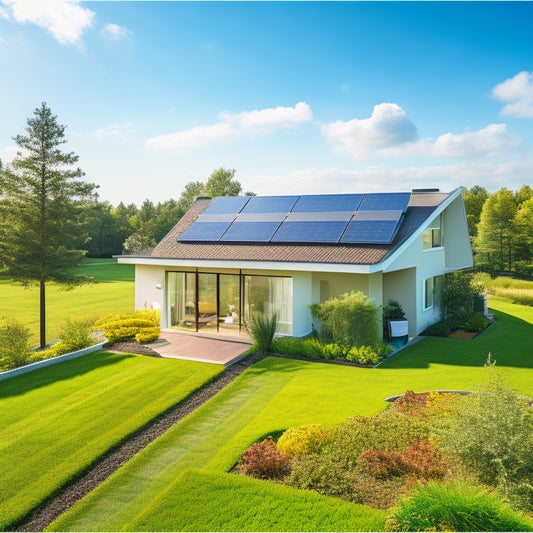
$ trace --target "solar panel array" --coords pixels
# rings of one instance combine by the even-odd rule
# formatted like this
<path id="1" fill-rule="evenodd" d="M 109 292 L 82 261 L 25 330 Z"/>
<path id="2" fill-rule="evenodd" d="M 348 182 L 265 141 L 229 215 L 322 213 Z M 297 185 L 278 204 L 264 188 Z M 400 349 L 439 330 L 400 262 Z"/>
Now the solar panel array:
<path id="1" fill-rule="evenodd" d="M 292 196 L 217 197 L 177 240 L 181 242 L 291 243 L 344 244 L 391 244 L 401 224 L 410 199 L 410 193 L 373 193 L 368 194 L 320 195 Z"/>

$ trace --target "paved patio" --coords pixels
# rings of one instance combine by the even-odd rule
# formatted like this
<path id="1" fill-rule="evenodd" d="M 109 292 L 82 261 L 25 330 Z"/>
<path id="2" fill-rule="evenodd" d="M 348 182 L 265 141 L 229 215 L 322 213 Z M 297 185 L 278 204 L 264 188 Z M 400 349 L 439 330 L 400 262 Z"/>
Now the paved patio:
<path id="1" fill-rule="evenodd" d="M 251 341 L 246 338 L 239 338 L 209 337 L 193 333 L 178 332 L 173 330 L 162 330 L 159 340 L 149 346 L 163 357 L 182 359 L 229 366 L 242 358 L 251 345 Z"/>

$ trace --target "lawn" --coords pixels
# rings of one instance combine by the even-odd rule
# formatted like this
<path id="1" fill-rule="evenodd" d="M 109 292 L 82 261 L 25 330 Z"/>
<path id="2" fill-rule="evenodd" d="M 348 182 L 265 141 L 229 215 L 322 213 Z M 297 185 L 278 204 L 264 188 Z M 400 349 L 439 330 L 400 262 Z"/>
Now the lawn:
<path id="1" fill-rule="evenodd" d="M 150 420 L 184 398 L 220 372 L 224 367 L 186 361 L 101 352 L 97 352 L 89 355 L 1 382 L 0 389 L 0 494 L 1 507 L 0 530 L 18 520 L 71 479 L 90 465 L 101 455 Z"/>
<path id="2" fill-rule="evenodd" d="M 53 340 L 57 335 L 58 327 L 68 318 L 74 316 L 101 316 L 113 312 L 132 312 L 134 308 L 134 265 L 117 264 L 116 259 L 84 259 L 81 265 L 75 269 L 74 273 L 94 277 L 94 283 L 83 285 L 68 291 L 52 283 L 47 284 L 47 340 Z M 8 317 L 17 319 L 23 322 L 31 331 L 33 344 L 38 344 L 39 326 L 39 287 L 25 288 L 9 279 L 0 278 L 0 289 L 2 296 L 0 303 L 0 317 Z"/>
<path id="3" fill-rule="evenodd" d="M 457 339 L 426 339 L 403 351 L 380 368 L 368 369 L 274 358 L 268 358 L 253 366 L 212 399 L 171 429 L 134 458 L 70 511 L 50 526 L 51 530 L 88 530 L 109 531 L 151 528 L 147 516 L 159 516 L 164 522 L 156 522 L 153 529 L 191 529 L 193 523 L 206 524 L 205 509 L 190 510 L 190 497 L 181 490 L 177 481 L 189 469 L 202 469 L 206 476 L 218 475 L 213 483 L 229 484 L 235 491 L 244 490 L 240 478 L 227 473 L 249 445 L 259 438 L 291 426 L 315 422 L 331 426 L 352 415 L 372 415 L 386 408 L 383 398 L 410 389 L 417 391 L 432 389 L 469 389 L 484 380 L 486 375 L 483 365 L 490 350 L 498 363 L 498 369 L 510 384 L 526 395 L 533 391 L 533 372 L 525 371 L 533 366 L 530 341 L 533 330 L 533 309 L 514 305 L 504 301 L 493 300 L 497 322 L 472 341 Z M 270 484 L 264 484 L 264 504 L 257 500 L 254 507 L 255 519 L 267 525 L 272 513 Z M 224 517 L 218 522 L 210 521 L 208 529 L 243 531 L 250 529 L 247 514 L 227 524 Z M 339 530 L 365 530 L 367 526 L 362 521 L 356 526 L 331 522 L 331 528 Z M 187 482 L 192 485 L 188 492 L 197 493 L 211 489 L 203 487 L 201 475 L 195 485 L 190 473 Z M 291 516 L 286 514 L 285 522 L 277 522 L 276 528 L 281 530 L 295 528 Z M 298 498 L 286 492 L 289 503 Z M 211 509 L 217 509 L 219 499 L 215 499 Z M 187 509 L 185 518 L 181 519 L 181 509 Z M 336 503 L 330 503 L 329 512 L 336 508 Z"/>

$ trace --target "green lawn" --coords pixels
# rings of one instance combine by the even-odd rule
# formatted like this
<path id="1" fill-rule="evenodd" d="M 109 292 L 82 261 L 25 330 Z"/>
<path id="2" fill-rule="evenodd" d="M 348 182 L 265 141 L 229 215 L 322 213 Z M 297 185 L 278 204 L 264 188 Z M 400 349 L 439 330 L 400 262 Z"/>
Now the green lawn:
<path id="1" fill-rule="evenodd" d="M 85 469 L 105 452 L 157 415 L 178 402 L 219 373 L 224 367 L 186 361 L 101 352 L 92 354 L 0 382 L 0 530 L 19 519 L 77 474 Z"/>
<path id="2" fill-rule="evenodd" d="M 509 383 L 523 393 L 530 394 L 533 388 L 533 356 L 529 345 L 533 330 L 533 309 L 493 300 L 497 322 L 474 340 L 448 339 L 426 339 L 405 350 L 380 368 L 368 369 L 273 358 L 268 358 L 253 366 L 211 400 L 178 424 L 133 459 L 69 512 L 51 525 L 50 530 L 89 530 L 108 531 L 150 528 L 145 515 L 166 517 L 165 527 L 173 528 L 172 516 L 176 516 L 175 529 L 190 529 L 195 520 L 204 525 L 203 509 L 188 512 L 184 522 L 179 517 L 191 500 L 176 486 L 176 480 L 189 469 L 202 469 L 207 475 L 228 472 L 245 449 L 256 440 L 273 432 L 295 425 L 317 422 L 331 426 L 352 415 L 372 415 L 386 408 L 383 398 L 412 389 L 419 391 L 430 389 L 469 389 L 485 379 L 484 363 L 490 350 L 498 363 L 498 367 Z M 255 509 L 258 519 L 267 524 L 271 513 L 269 484 L 265 484 L 265 504 L 257 503 Z M 357 527 L 331 523 L 331 529 L 365 529 L 363 522 Z M 239 478 L 225 473 L 224 482 L 241 487 Z M 224 522 L 209 522 L 209 529 L 224 530 Z M 287 523 L 278 523 L 280 530 L 291 528 L 291 518 L 287 515 Z M 246 523 L 239 526 L 233 522 L 229 528 L 247 530 Z M 198 482 L 190 491 L 203 491 L 202 482 Z"/>
<path id="3" fill-rule="evenodd" d="M 47 341 L 53 340 L 57 335 L 58 328 L 67 318 L 75 316 L 101 316 L 113 312 L 132 312 L 134 308 L 134 265 L 117 264 L 116 259 L 83 259 L 81 266 L 74 269 L 74 273 L 94 277 L 95 283 L 84 285 L 68 291 L 62 289 L 53 283 L 47 284 Z M 38 287 L 25 288 L 9 279 L 0 278 L 0 289 L 2 296 L 0 300 L 0 317 L 11 317 L 21 321 L 32 331 L 32 344 L 38 344 L 39 321 L 39 291 Z"/>

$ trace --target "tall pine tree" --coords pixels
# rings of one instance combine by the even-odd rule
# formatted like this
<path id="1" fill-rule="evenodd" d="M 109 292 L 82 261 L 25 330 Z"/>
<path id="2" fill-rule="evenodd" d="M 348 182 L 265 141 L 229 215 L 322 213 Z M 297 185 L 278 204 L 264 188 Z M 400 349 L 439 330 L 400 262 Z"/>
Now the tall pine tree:
<path id="1" fill-rule="evenodd" d="M 78 168 L 74 168 L 79 158 L 75 154 L 62 152 L 59 147 L 66 142 L 64 135 L 65 126 L 59 125 L 47 104 L 43 103 L 34 112 L 33 117 L 27 120 L 26 135 L 17 135 L 14 139 L 20 150 L 11 164 L 0 172 L 0 268 L 14 279 L 27 284 L 38 284 L 40 288 L 40 347 L 46 346 L 46 282 L 53 281 L 65 284 L 77 281 L 71 274 L 71 269 L 80 262 L 86 251 L 79 249 L 86 238 L 80 215 L 81 203 L 95 197 L 96 185 L 78 180 L 85 174 Z"/>

